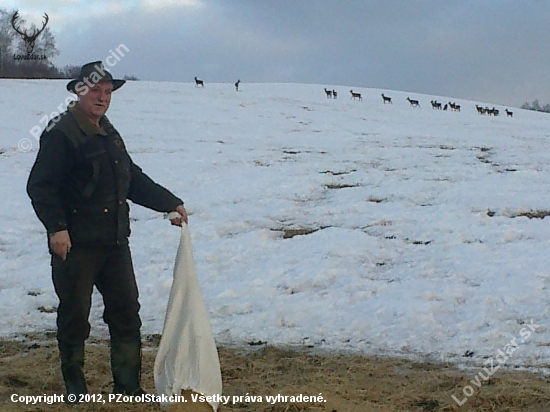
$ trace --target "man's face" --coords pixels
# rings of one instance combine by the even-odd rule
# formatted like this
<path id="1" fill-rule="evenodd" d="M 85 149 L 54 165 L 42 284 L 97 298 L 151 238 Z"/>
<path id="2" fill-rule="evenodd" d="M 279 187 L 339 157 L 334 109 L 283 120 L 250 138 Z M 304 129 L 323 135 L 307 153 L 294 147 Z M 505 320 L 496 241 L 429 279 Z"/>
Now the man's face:
<path id="1" fill-rule="evenodd" d="M 86 89 L 88 90 L 86 94 L 83 93 L 79 94 L 79 104 L 89 117 L 93 119 L 98 119 L 106 113 L 110 104 L 113 84 L 109 81 L 102 81 L 95 84 L 91 87 Z"/>

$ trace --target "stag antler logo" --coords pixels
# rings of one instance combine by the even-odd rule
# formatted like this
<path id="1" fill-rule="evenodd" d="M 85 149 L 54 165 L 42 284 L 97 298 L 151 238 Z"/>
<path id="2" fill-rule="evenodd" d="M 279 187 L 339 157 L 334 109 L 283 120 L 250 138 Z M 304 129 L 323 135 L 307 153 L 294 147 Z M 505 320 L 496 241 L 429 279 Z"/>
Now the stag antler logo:
<path id="1" fill-rule="evenodd" d="M 45 21 L 42 28 L 40 30 L 34 29 L 33 34 L 29 35 L 26 30 L 23 32 L 19 30 L 19 25 L 16 26 L 16 22 L 19 17 L 18 11 L 16 11 L 12 17 L 11 21 L 13 29 L 19 34 L 20 34 L 25 42 L 27 54 L 31 54 L 34 48 L 36 39 L 42 32 L 45 28 L 49 20 L 48 14 L 44 14 Z"/>

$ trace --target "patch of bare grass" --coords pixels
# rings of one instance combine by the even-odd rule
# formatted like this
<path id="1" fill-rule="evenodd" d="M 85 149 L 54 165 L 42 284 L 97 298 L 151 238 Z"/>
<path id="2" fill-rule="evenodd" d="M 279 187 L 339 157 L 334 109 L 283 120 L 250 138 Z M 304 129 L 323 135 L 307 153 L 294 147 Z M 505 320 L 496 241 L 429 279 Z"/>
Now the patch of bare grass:
<path id="1" fill-rule="evenodd" d="M 289 239 L 298 236 L 308 235 L 327 228 L 329 226 L 322 226 L 320 227 L 314 227 L 292 228 L 287 228 L 271 229 L 271 230 L 283 233 L 283 239 Z"/>
<path id="2" fill-rule="evenodd" d="M 526 217 L 530 219 L 543 219 L 546 217 L 550 216 L 550 210 L 530 210 L 532 211 L 528 211 L 520 212 L 510 217 Z"/>
<path id="3" fill-rule="evenodd" d="M 385 198 L 384 198 L 371 197 L 367 198 L 367 201 L 374 203 L 383 203 L 387 201 L 387 199 Z"/>
<path id="4" fill-rule="evenodd" d="M 363 185 L 359 184 L 352 184 L 340 183 L 337 183 L 333 184 L 328 184 L 324 186 L 328 189 L 338 189 L 351 188 L 360 187 Z"/>
<path id="5" fill-rule="evenodd" d="M 251 395 L 264 397 L 262 402 L 241 401 L 220 406 L 219 411 L 276 412 L 294 411 L 307 412 L 389 412 L 444 411 L 509 412 L 550 411 L 550 387 L 548 380 L 527 372 L 500 371 L 480 387 L 461 407 L 450 396 L 463 400 L 462 390 L 473 378 L 475 372 L 461 371 L 449 364 L 426 363 L 403 359 L 373 356 L 369 357 L 338 353 L 320 353 L 305 349 L 279 348 L 263 345 L 254 350 L 220 347 L 219 351 L 224 389 L 224 395 L 235 396 Z M 12 394 L 24 395 L 63 394 L 64 389 L 59 367 L 59 359 L 56 345 L 52 342 L 34 348 L 28 343 L 3 340 L 0 344 L 0 411 L 83 411 L 161 411 L 160 405 L 118 403 L 71 405 L 53 404 L 24 405 L 9 401 Z M 112 387 L 109 364 L 109 351 L 107 341 L 87 345 L 85 370 L 91 394 L 109 394 Z M 153 367 L 157 347 L 144 338 L 143 371 L 142 383 L 150 393 L 154 393 Z M 326 402 L 299 403 L 282 402 L 271 404 L 265 401 L 265 395 L 278 395 L 322 395 Z M 195 407 L 180 410 L 198 411 Z"/>
<path id="6" fill-rule="evenodd" d="M 324 174 L 330 174 L 334 176 L 337 176 L 350 174 L 356 171 L 356 169 L 352 169 L 348 171 L 333 171 L 329 170 L 321 172 L 319 173 Z"/>
<path id="7" fill-rule="evenodd" d="M 526 217 L 530 219 L 543 219 L 546 217 L 550 216 L 550 210 L 542 209 L 540 210 L 532 210 L 513 212 L 504 213 L 503 215 L 510 218 L 522 217 Z M 487 213 L 487 216 L 492 217 L 496 216 L 497 212 L 493 210 L 489 210 Z"/>

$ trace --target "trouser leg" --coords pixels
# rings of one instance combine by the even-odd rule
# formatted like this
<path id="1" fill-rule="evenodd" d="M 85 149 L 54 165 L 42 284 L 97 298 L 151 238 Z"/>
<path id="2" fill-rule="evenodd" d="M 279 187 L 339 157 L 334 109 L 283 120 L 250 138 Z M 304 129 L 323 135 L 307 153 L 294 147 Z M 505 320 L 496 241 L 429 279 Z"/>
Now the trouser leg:
<path id="1" fill-rule="evenodd" d="M 105 308 L 103 318 L 108 325 L 111 337 L 111 364 L 114 383 L 114 393 L 138 394 L 143 391 L 140 386 L 141 364 L 141 337 L 140 333 L 141 321 L 139 315 L 138 289 L 135 278 L 129 247 L 124 245 L 109 249 L 104 267 L 97 279 L 96 284 L 103 297 Z"/>
<path id="2" fill-rule="evenodd" d="M 88 318 L 90 310 L 94 279 L 101 265 L 101 259 L 97 249 L 74 246 L 64 262 L 58 255 L 52 255 L 52 276 L 55 290 L 59 300 L 59 304 L 57 312 L 57 337 L 61 363 L 61 370 L 65 383 L 67 394 L 81 394 L 87 392 L 86 382 L 83 371 L 84 359 L 84 343 L 89 335 L 90 329 Z"/>

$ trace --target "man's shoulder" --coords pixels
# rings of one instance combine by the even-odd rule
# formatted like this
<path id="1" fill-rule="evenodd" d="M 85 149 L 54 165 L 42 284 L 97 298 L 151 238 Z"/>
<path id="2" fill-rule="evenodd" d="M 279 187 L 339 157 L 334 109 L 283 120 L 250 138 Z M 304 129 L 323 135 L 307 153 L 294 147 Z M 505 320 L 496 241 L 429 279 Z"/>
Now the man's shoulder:
<path id="1" fill-rule="evenodd" d="M 76 146 L 82 143 L 82 139 L 80 129 L 74 116 L 68 110 L 61 113 L 51 119 L 50 120 L 41 137 L 41 139 L 51 136 L 63 135 L 67 139 L 75 146 Z"/>
<path id="2" fill-rule="evenodd" d="M 101 119 L 100 120 L 100 125 L 102 128 L 108 135 L 112 134 L 116 134 L 120 137 L 119 133 L 110 121 L 106 115 L 103 115 Z"/>
<path id="3" fill-rule="evenodd" d="M 68 124 L 75 121 L 74 117 L 72 116 L 68 110 L 65 111 L 60 113 L 50 119 L 46 128 L 46 131 L 48 131 L 61 128 L 67 124 Z"/>
<path id="4" fill-rule="evenodd" d="M 127 151 L 123 140 L 120 134 L 116 128 L 112 124 L 105 114 L 101 119 L 100 124 L 110 138 L 117 147 L 122 150 Z"/>

